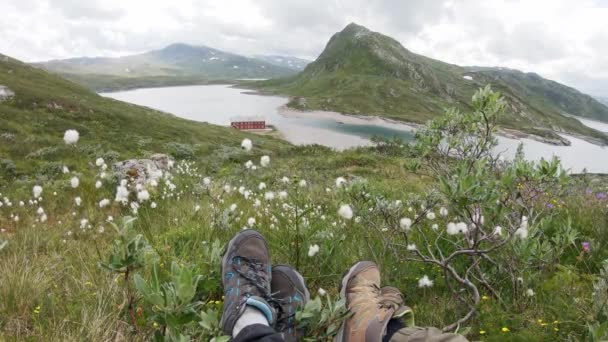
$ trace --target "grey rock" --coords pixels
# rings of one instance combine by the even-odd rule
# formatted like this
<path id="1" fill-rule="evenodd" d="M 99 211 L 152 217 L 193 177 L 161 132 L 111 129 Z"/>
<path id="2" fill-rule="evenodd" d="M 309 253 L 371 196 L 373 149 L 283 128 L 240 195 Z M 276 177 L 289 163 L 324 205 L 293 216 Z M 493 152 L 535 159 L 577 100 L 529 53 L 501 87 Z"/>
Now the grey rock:
<path id="1" fill-rule="evenodd" d="M 2 85 L 0 85 L 0 102 L 2 102 L 14 97 L 15 93 L 10 89 L 6 86 Z"/>
<path id="2" fill-rule="evenodd" d="M 113 173 L 120 179 L 130 179 L 137 184 L 145 184 L 153 180 L 156 180 L 163 176 L 164 172 L 171 168 L 173 161 L 165 154 L 154 154 L 148 159 L 130 159 L 118 162 L 113 164 Z"/>

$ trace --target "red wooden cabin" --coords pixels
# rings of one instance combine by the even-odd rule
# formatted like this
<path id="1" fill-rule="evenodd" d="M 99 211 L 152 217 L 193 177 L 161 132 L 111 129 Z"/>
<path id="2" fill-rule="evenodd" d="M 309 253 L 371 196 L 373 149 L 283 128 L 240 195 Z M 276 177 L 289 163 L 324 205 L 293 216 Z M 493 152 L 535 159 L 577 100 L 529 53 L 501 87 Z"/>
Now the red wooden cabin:
<path id="1" fill-rule="evenodd" d="M 231 127 L 241 130 L 258 129 L 266 129 L 266 123 L 264 117 L 241 117 L 237 118 L 231 118 Z"/>

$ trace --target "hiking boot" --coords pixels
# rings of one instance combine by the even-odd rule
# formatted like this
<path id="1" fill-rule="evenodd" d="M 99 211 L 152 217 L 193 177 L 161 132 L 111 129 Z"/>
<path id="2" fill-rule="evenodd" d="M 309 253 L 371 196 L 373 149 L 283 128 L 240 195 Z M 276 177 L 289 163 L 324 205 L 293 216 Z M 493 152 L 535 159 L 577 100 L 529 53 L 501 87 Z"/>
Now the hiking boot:
<path id="1" fill-rule="evenodd" d="M 266 241 L 260 233 L 254 230 L 245 230 L 238 233 L 228 244 L 222 260 L 222 267 L 223 285 L 225 293 L 224 309 L 220 324 L 225 334 L 231 336 L 236 321 L 241 317 L 247 306 L 255 308 L 264 314 L 270 326 L 274 325 L 276 318 L 275 309 L 268 303 L 271 299 L 270 291 L 271 275 L 271 268 L 270 257 Z"/>
<path id="2" fill-rule="evenodd" d="M 381 295 L 380 306 L 391 307 L 395 310 L 394 311 L 391 319 L 397 319 L 401 320 L 406 327 L 410 327 L 414 326 L 414 317 L 412 309 L 409 307 L 404 305 L 404 301 L 403 296 L 400 290 L 394 287 L 386 286 L 381 288 Z"/>
<path id="3" fill-rule="evenodd" d="M 271 289 L 277 308 L 277 322 L 275 328 L 277 331 L 282 333 L 283 337 L 286 342 L 297 341 L 303 336 L 302 332 L 296 329 L 295 312 L 303 308 L 310 299 L 310 295 L 302 275 L 293 268 L 286 265 L 275 265 L 272 269 L 272 274 Z"/>
<path id="4" fill-rule="evenodd" d="M 380 273 L 376 264 L 370 261 L 361 261 L 352 266 L 342 280 L 340 295 L 346 301 L 346 305 L 351 315 L 342 325 L 334 341 L 341 342 L 374 342 L 381 341 L 386 331 L 386 327 L 389 321 L 400 307 L 403 302 L 400 292 L 394 288 L 385 288 L 384 296 L 380 287 Z"/>

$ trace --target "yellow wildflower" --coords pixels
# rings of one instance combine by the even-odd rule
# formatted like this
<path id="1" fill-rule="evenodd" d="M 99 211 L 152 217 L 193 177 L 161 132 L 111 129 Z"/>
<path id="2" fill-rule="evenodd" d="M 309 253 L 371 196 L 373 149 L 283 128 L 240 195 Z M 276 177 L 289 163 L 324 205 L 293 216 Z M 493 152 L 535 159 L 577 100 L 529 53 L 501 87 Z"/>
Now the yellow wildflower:
<path id="1" fill-rule="evenodd" d="M 559 328 L 555 327 L 554 330 L 554 331 L 558 332 L 556 331 L 559 331 Z"/>
<path id="2" fill-rule="evenodd" d="M 480 329 L 479 334 L 482 335 L 486 334 L 486 331 L 485 330 L 481 330 Z"/>
<path id="3" fill-rule="evenodd" d="M 537 321 L 539 324 L 544 322 L 543 321 L 542 319 L 538 319 Z"/>
<path id="4" fill-rule="evenodd" d="M 487 300 L 490 298 L 488 296 L 484 295 L 480 298 L 483 300 Z"/>
<path id="5" fill-rule="evenodd" d="M 510 331 L 510 329 L 506 327 L 502 327 L 501 330 L 501 331 L 505 333 Z"/>

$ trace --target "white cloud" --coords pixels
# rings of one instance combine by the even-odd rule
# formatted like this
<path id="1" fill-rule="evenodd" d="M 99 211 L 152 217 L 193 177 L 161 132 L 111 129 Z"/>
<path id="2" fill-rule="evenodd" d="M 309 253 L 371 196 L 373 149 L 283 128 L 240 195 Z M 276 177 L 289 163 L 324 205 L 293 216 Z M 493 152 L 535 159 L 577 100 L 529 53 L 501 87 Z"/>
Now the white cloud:
<path id="1" fill-rule="evenodd" d="M 573 3 L 567 0 L 489 0 L 485 1 L 457 0 L 402 1 L 398 0 L 242 0 L 220 1 L 175 0 L 171 1 L 147 0 L 21 0 L 0 2 L 0 52 L 28 61 L 81 56 L 116 56 L 161 48 L 175 42 L 206 45 L 243 54 L 287 54 L 314 59 L 322 50 L 331 35 L 352 21 L 397 38 L 407 48 L 418 53 L 460 65 L 498 65 L 532 71 L 590 92 L 608 96 L 608 69 L 605 57 L 608 53 L 608 28 L 605 24 L 608 8 L 599 1 L 583 0 Z"/>

